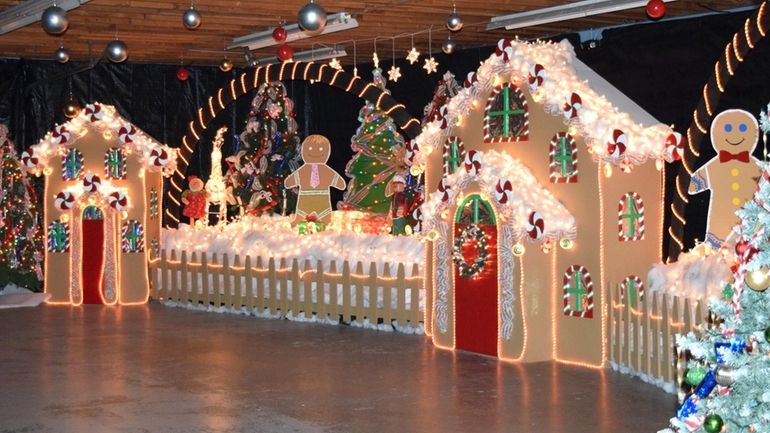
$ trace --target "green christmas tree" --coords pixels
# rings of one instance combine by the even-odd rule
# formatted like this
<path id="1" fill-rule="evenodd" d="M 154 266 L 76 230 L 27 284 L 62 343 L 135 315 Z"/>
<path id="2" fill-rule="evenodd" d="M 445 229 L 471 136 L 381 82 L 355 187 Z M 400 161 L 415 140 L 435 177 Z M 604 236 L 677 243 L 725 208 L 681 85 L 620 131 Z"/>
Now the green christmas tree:
<path id="1" fill-rule="evenodd" d="M 0 288 L 12 283 L 32 289 L 37 288 L 42 277 L 41 264 L 43 243 L 37 194 L 16 154 L 14 147 L 7 136 L 8 131 L 5 125 L 0 125 Z"/>
<path id="2" fill-rule="evenodd" d="M 368 100 L 359 113 L 359 119 L 361 125 L 351 140 L 351 147 L 356 153 L 347 166 L 345 172 L 351 179 L 339 207 L 343 209 L 351 209 L 379 213 L 386 213 L 390 210 L 391 200 L 385 195 L 387 183 L 398 173 L 403 173 L 407 170 L 404 158 L 404 142 L 391 118 Z M 375 84 L 384 89 L 384 80 L 378 68 L 373 72 Z"/>
<path id="3" fill-rule="evenodd" d="M 257 215 L 269 212 L 282 212 L 286 209 L 293 209 L 296 198 L 296 191 L 287 190 L 282 186 L 286 176 L 298 168 L 301 159 L 300 150 L 300 140 L 297 134 L 297 124 L 294 118 L 293 102 L 286 94 L 286 90 L 282 82 L 271 82 L 260 86 L 254 99 L 245 129 L 237 139 L 234 154 L 227 158 L 228 170 L 225 177 L 230 204 L 246 213 Z"/>

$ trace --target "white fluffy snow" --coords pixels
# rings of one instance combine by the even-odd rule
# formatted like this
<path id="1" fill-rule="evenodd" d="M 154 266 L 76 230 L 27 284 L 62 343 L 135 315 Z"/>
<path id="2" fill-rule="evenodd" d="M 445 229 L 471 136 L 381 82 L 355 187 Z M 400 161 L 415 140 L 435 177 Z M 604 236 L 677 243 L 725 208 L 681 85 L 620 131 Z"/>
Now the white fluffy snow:
<path id="1" fill-rule="evenodd" d="M 649 272 L 647 277 L 649 293 L 660 292 L 672 295 L 677 295 L 692 299 L 707 299 L 719 297 L 725 283 L 730 280 L 731 275 L 730 266 L 725 258 L 721 254 L 715 253 L 705 256 L 700 250 L 696 249 L 689 252 L 680 254 L 677 262 L 666 264 L 656 264 Z"/>
<path id="2" fill-rule="evenodd" d="M 50 294 L 46 293 L 35 293 L 25 288 L 19 287 L 11 283 L 0 289 L 0 309 L 4 309 L 24 307 L 34 307 L 46 301 L 50 298 Z"/>

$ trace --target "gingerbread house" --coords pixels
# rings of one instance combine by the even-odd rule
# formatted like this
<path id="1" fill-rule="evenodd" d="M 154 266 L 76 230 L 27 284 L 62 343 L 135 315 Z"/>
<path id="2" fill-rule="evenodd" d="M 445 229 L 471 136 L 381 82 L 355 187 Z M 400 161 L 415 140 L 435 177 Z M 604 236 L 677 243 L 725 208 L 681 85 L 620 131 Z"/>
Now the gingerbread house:
<path id="1" fill-rule="evenodd" d="M 661 260 L 663 162 L 675 158 L 681 150 L 681 137 L 655 119 L 577 59 L 569 43 L 529 43 L 501 39 L 494 54 L 466 78 L 463 90 L 440 109 L 438 118 L 426 126 L 410 147 L 413 173 L 424 170 L 427 196 L 418 216 L 422 221 L 422 233 L 428 241 L 425 288 L 429 296 L 425 327 L 437 346 L 471 351 L 516 361 L 556 360 L 598 367 L 607 365 L 607 346 L 609 290 L 619 287 L 635 302 L 644 294 L 643 278 L 652 263 Z"/>
<path id="2" fill-rule="evenodd" d="M 45 175 L 45 193 L 44 198 L 46 238 L 45 273 L 45 291 L 51 294 L 50 302 L 77 305 L 85 303 L 114 305 L 145 303 L 149 295 L 148 262 L 150 251 L 158 249 L 161 220 L 162 175 L 171 175 L 176 163 L 176 151 L 156 141 L 120 116 L 114 107 L 95 103 L 89 105 L 70 121 L 57 126 L 38 143 L 23 152 L 22 161 L 29 172 Z"/>

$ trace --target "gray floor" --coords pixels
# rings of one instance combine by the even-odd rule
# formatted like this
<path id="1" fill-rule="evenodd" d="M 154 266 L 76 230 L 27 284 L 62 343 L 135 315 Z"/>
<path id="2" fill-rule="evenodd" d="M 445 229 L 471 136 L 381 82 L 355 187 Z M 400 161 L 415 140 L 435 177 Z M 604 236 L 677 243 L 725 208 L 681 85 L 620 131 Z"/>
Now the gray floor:
<path id="1" fill-rule="evenodd" d="M 126 308 L 86 307 L 42 307 L 34 309 L 0 310 L 0 432 L 375 432 L 510 432 L 545 433 L 652 432 L 667 425 L 675 407 L 675 399 L 656 388 L 609 371 L 590 370 L 552 364 L 511 365 L 478 356 L 435 349 L 426 338 L 359 329 L 195 312 L 152 305 Z"/>

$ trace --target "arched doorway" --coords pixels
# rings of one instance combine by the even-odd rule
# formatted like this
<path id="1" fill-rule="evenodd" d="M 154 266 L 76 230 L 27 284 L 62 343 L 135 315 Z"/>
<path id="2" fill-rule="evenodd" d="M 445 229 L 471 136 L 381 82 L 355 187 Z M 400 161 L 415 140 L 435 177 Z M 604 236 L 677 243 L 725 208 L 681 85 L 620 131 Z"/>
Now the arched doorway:
<path id="1" fill-rule="evenodd" d="M 453 257 L 454 267 L 455 339 L 456 349 L 497 356 L 498 322 L 498 284 L 497 229 L 494 211 L 489 203 L 476 193 L 467 197 L 458 208 L 455 218 Z"/>
<path id="2" fill-rule="evenodd" d="M 83 297 L 83 304 L 103 304 L 102 288 L 103 284 L 104 252 L 105 245 L 104 222 L 104 214 L 102 210 L 95 206 L 89 206 L 84 209 L 82 217 L 82 243 L 81 266 Z"/>

